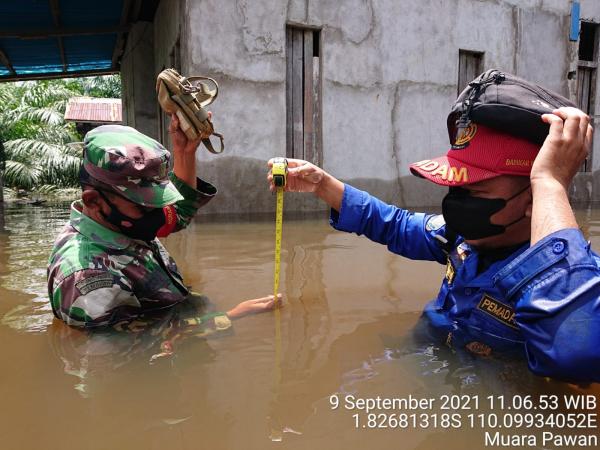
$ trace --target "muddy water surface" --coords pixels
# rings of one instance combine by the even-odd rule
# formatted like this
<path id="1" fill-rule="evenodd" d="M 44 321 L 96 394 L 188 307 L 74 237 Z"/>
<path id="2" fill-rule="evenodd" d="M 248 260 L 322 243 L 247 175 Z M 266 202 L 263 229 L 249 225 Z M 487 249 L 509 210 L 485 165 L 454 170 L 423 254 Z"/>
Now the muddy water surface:
<path id="1" fill-rule="evenodd" d="M 4 449 L 307 449 L 435 449 L 484 448 L 484 432 L 494 429 L 468 414 L 491 415 L 486 400 L 489 395 L 503 396 L 510 402 L 531 394 L 570 395 L 600 392 L 599 386 L 578 387 L 530 376 L 523 361 L 476 357 L 412 337 L 423 305 L 436 294 L 445 269 L 435 263 L 409 261 L 389 253 L 383 246 L 329 228 L 326 218 L 284 221 L 281 289 L 286 295 L 284 308 L 277 314 L 269 313 L 237 320 L 232 335 L 209 339 L 190 338 L 177 347 L 175 356 L 150 363 L 150 357 L 160 351 L 160 337 L 152 334 L 102 333 L 90 335 L 72 329 L 54 320 L 46 297 L 45 264 L 54 238 L 68 217 L 68 204 L 43 207 L 7 206 L 0 221 L 0 338 L 2 354 L 0 377 L 0 441 Z M 164 241 L 192 289 L 209 297 L 223 311 L 242 300 L 270 294 L 273 268 L 273 223 L 269 221 L 211 222 L 201 218 L 186 230 Z M 434 399 L 434 409 L 393 410 L 372 421 L 352 398 L 375 398 L 411 401 Z M 578 216 L 595 249 L 600 249 L 600 211 L 582 209 Z M 438 410 L 446 395 L 472 399 L 448 410 Z M 540 440 L 535 448 L 559 448 Z M 460 414 L 444 423 L 444 414 Z"/>

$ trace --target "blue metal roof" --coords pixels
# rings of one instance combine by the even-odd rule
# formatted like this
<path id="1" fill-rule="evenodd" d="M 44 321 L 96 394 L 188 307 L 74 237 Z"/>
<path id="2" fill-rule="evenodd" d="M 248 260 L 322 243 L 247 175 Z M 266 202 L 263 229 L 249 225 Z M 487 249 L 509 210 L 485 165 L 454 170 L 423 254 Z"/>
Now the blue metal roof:
<path id="1" fill-rule="evenodd" d="M 109 0 L 93 1 L 71 0 L 0 0 L 0 81 L 18 79 L 69 76 L 80 74 L 115 72 L 119 70 L 120 60 L 130 25 L 142 16 L 152 19 L 158 1 L 128 0 Z"/>

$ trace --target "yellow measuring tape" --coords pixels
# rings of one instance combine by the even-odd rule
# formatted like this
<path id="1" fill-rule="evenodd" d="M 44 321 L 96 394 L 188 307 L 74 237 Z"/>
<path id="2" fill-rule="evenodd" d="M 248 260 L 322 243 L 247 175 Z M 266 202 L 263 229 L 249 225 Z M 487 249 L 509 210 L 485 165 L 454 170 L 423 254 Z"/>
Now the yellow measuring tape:
<path id="1" fill-rule="evenodd" d="M 276 206 L 275 254 L 274 279 L 274 285 L 273 290 L 275 298 L 275 367 L 274 376 L 275 392 L 279 393 L 279 388 L 281 381 L 281 355 L 282 351 L 281 338 L 281 319 L 279 305 L 279 301 L 277 295 L 279 290 L 280 274 L 281 252 L 284 190 L 287 179 L 287 160 L 284 158 L 275 158 L 272 167 L 273 183 L 276 188 L 277 201 Z M 270 436 L 271 440 L 278 442 L 282 440 L 282 429 L 278 417 L 270 417 L 270 423 L 271 431 Z"/>
<path id="2" fill-rule="evenodd" d="M 277 198 L 276 207 L 276 219 L 275 242 L 275 256 L 274 279 L 274 291 L 273 289 L 276 305 L 278 301 L 277 295 L 279 290 L 281 254 L 282 229 L 283 215 L 283 205 L 284 189 L 287 179 L 287 160 L 283 158 L 275 158 L 272 167 L 273 183 L 276 187 L 276 194 Z"/>
<path id="3" fill-rule="evenodd" d="M 274 289 L 275 301 L 278 302 L 277 295 L 279 290 L 280 274 L 281 252 L 282 228 L 283 202 L 283 188 L 279 187 L 278 186 L 276 194 L 277 198 L 276 209 L 276 220 L 275 243 L 275 256 L 274 279 Z"/>

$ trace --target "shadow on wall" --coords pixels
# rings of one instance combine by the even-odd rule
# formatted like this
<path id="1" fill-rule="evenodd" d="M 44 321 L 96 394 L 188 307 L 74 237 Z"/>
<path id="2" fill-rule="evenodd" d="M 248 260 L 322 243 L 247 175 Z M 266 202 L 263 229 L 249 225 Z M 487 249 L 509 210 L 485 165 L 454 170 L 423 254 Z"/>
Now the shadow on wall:
<path id="1" fill-rule="evenodd" d="M 199 163 L 199 176 L 217 186 L 218 192 L 216 198 L 200 210 L 201 215 L 227 214 L 270 213 L 275 210 L 275 196 L 269 191 L 266 179 L 268 171 L 265 160 L 240 157 L 220 157 Z M 386 180 L 367 178 L 355 178 L 344 181 L 359 189 L 365 190 L 384 201 L 402 207 L 439 207 L 447 189 L 408 174 L 398 180 Z M 285 199 L 285 212 L 297 211 L 312 212 L 328 210 L 327 206 L 312 194 L 298 193 L 287 193 Z"/>

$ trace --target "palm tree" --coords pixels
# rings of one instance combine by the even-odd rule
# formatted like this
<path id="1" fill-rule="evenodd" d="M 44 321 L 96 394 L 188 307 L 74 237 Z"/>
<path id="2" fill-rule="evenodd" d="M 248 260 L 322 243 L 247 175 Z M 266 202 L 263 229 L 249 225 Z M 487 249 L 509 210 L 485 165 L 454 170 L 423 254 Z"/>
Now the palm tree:
<path id="1" fill-rule="evenodd" d="M 4 141 L 4 155 L 0 152 L 0 159 L 4 159 L 4 182 L 6 186 L 18 189 L 46 191 L 56 188 L 76 187 L 78 183 L 78 172 L 81 161 L 81 137 L 77 132 L 73 123 L 65 123 L 64 112 L 69 98 L 85 94 L 104 97 L 120 96 L 120 78 L 116 76 L 72 79 L 68 80 L 35 81 L 0 84 L 0 143 Z"/>
<path id="2" fill-rule="evenodd" d="M 102 98 L 121 98 L 121 80 L 119 75 L 109 75 L 107 76 L 98 76 L 75 79 L 76 83 L 83 89 L 83 93 L 87 96 Z"/>

